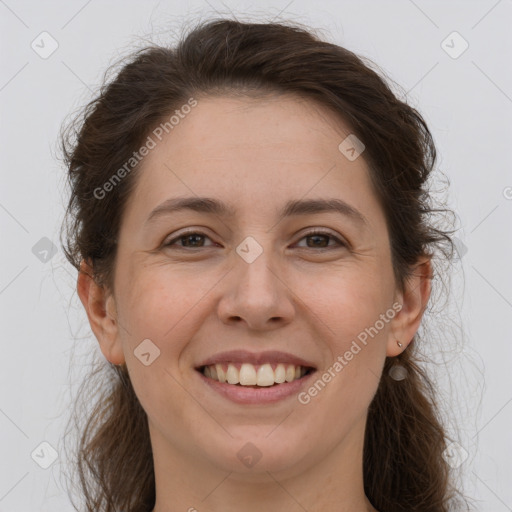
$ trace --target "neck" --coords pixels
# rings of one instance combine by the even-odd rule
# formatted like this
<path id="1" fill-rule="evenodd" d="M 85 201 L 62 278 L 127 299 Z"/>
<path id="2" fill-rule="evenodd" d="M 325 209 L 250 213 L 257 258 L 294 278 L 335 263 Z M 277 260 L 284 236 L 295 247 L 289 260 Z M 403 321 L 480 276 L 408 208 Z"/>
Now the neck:
<path id="1" fill-rule="evenodd" d="M 325 454 L 316 453 L 306 456 L 303 463 L 288 467 L 282 465 L 277 471 L 275 463 L 265 466 L 263 457 L 250 471 L 223 470 L 206 459 L 195 458 L 195 454 L 172 447 L 150 426 L 155 468 L 156 504 L 153 512 L 172 512 L 177 511 L 200 512 L 233 512 L 241 510 L 245 512 L 260 512 L 264 510 L 284 510 L 292 512 L 376 512 L 364 494 L 362 463 L 364 424 L 347 435 L 341 443 Z"/>

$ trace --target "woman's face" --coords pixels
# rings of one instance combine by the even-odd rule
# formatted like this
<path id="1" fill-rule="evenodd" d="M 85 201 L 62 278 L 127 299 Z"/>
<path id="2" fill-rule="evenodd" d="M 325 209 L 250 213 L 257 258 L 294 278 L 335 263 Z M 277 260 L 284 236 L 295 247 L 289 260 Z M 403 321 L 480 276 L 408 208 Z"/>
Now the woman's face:
<path id="1" fill-rule="evenodd" d="M 379 382 L 385 357 L 399 354 L 396 338 L 406 346 L 418 326 L 410 307 L 399 310 L 405 299 L 396 289 L 391 261 L 389 236 L 383 211 L 372 188 L 364 155 L 350 150 L 350 141 L 339 147 L 351 132 L 328 109 L 294 96 L 274 96 L 268 99 L 197 98 L 199 103 L 162 138 L 143 160 L 134 192 L 127 204 L 119 234 L 114 281 L 115 294 L 107 299 L 108 327 L 96 333 L 106 358 L 118 364 L 126 362 L 135 391 L 148 417 L 156 465 L 176 458 L 195 462 L 200 468 L 220 468 L 240 476 L 280 472 L 283 476 L 306 472 L 316 464 L 329 464 L 361 453 L 367 409 Z M 225 205 L 231 212 L 170 208 L 168 200 L 206 198 Z M 230 381 L 260 382 L 261 387 L 222 383 L 201 373 L 201 367 L 209 362 L 221 364 Z M 299 204 L 314 201 L 338 202 L 339 210 L 303 209 Z M 305 366 L 311 372 L 297 380 L 289 365 Z"/>

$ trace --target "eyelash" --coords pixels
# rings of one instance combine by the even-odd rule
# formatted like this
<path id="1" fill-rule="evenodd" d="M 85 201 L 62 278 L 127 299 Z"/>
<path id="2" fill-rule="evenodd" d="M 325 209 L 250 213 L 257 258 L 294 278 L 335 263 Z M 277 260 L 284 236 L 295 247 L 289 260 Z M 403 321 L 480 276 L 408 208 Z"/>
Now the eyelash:
<path id="1" fill-rule="evenodd" d="M 337 242 L 339 247 L 348 247 L 348 245 L 328 231 L 318 230 L 314 230 L 303 235 L 299 241 L 305 238 L 317 235 L 318 236 L 325 236 Z M 209 236 L 199 231 L 189 231 L 183 233 L 169 241 L 163 243 L 163 247 L 172 247 L 176 241 L 177 241 L 188 236 L 195 235 L 203 236 L 209 238 Z M 179 250 L 187 250 L 202 249 L 203 247 L 190 248 L 186 247 L 178 247 Z M 320 252 L 335 247 L 329 246 L 331 247 L 322 247 L 318 248 Z M 316 248 L 301 247 L 307 249 L 314 249 Z"/>

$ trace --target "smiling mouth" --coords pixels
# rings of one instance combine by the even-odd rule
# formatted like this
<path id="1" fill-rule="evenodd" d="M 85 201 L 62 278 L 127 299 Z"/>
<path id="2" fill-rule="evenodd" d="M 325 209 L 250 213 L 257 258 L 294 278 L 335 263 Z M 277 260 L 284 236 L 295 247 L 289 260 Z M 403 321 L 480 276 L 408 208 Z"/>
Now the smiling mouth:
<path id="1" fill-rule="evenodd" d="M 245 387 L 269 387 L 291 382 L 298 380 L 315 371 L 313 367 L 308 367 L 291 364 L 279 363 L 267 363 L 259 365 L 254 365 L 250 363 L 224 363 L 202 366 L 196 369 L 207 378 L 222 383 Z"/>

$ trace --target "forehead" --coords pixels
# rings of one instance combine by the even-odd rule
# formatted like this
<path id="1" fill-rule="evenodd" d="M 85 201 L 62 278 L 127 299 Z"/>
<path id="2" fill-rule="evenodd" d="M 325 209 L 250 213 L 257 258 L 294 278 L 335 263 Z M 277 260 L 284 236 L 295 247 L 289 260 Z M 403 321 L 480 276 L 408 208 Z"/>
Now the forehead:
<path id="1" fill-rule="evenodd" d="M 328 108 L 312 100 L 299 95 L 283 94 L 273 94 L 262 98 L 244 97 L 207 96 L 198 98 L 198 104 L 171 133 L 175 134 L 179 131 L 179 140 L 170 141 L 174 148 L 194 147 L 199 155 L 208 153 L 220 155 L 223 151 L 240 149 L 247 153 L 253 148 L 255 153 L 260 146 L 275 148 L 270 157 L 279 156 L 281 150 L 292 147 L 299 154 L 320 157 L 324 149 L 332 149 L 332 143 L 345 137 L 351 132 L 341 118 Z M 258 158 L 265 158 L 264 154 L 259 153 Z M 169 139 L 173 138 L 170 133 Z"/>
<path id="2" fill-rule="evenodd" d="M 338 116 L 325 106 L 299 96 L 291 95 L 273 95 L 263 98 L 199 97 L 196 106 L 186 115 L 163 137 L 143 160 L 137 178 L 135 201 L 130 202 L 129 208 L 139 216 L 146 217 L 156 205 L 170 198 L 196 195 L 214 197 L 232 205 L 236 211 L 251 207 L 259 207 L 262 215 L 266 210 L 264 205 L 269 205 L 268 211 L 277 212 L 275 204 L 312 196 L 332 196 L 339 192 L 358 209 L 357 202 L 371 201 L 371 186 L 366 164 L 362 157 L 350 162 L 337 147 L 351 133 L 349 127 Z"/>

